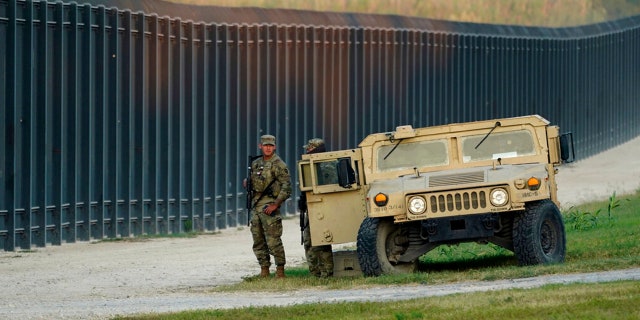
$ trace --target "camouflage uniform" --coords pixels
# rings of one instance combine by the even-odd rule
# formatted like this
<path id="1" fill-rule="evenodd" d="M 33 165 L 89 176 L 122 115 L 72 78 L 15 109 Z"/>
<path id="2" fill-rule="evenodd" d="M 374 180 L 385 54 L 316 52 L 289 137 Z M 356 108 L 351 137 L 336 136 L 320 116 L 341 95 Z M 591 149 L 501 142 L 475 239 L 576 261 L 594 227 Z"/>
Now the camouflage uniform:
<path id="1" fill-rule="evenodd" d="M 333 262 L 332 245 L 311 246 L 311 237 L 308 216 L 308 212 L 303 212 L 301 213 L 304 217 L 305 226 L 303 232 L 303 241 L 307 263 L 311 274 L 317 277 L 328 277 L 333 275 L 334 264 Z"/>
<path id="2" fill-rule="evenodd" d="M 255 192 L 252 201 L 254 205 L 252 209 L 251 225 L 250 229 L 253 237 L 253 251 L 261 267 L 267 267 L 271 266 L 270 255 L 274 256 L 276 266 L 284 266 L 286 262 L 284 249 L 281 238 L 283 232 L 281 212 L 279 208 L 270 215 L 265 214 L 263 211 L 266 206 L 275 203 L 277 199 L 283 202 L 290 197 L 292 190 L 291 180 L 289 171 L 285 163 L 278 155 L 274 154 L 271 159 L 265 160 L 261 157 L 252 162 L 252 172 L 251 181 Z"/>
<path id="3" fill-rule="evenodd" d="M 333 275 L 334 264 L 333 261 L 332 245 L 312 246 L 311 239 L 311 233 L 309 223 L 309 214 L 307 210 L 306 195 L 302 194 L 300 198 L 299 208 L 301 216 L 301 224 L 303 235 L 303 243 L 308 266 L 311 274 L 317 277 L 329 277 Z M 320 163 L 318 169 L 319 184 L 332 184 L 337 183 L 337 176 L 335 167 L 335 163 Z M 315 138 L 308 141 L 308 144 L 302 147 L 309 153 L 325 152 L 325 145 L 323 139 Z"/>

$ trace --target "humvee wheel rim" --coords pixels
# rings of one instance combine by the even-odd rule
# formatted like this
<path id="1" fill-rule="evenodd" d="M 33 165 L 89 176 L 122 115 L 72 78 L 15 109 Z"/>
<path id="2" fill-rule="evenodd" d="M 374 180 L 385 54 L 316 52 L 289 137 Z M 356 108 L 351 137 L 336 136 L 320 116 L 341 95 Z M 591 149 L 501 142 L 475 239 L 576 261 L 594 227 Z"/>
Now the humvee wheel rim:
<path id="1" fill-rule="evenodd" d="M 396 265 L 400 256 L 407 250 L 408 246 L 408 241 L 407 237 L 401 234 L 400 228 L 395 228 L 388 236 L 385 242 L 385 248 L 387 259 L 392 265 Z"/>
<path id="2" fill-rule="evenodd" d="M 543 252 L 547 255 L 553 252 L 557 245 L 557 236 L 553 227 L 547 219 L 541 226 L 540 237 L 541 247 Z"/>

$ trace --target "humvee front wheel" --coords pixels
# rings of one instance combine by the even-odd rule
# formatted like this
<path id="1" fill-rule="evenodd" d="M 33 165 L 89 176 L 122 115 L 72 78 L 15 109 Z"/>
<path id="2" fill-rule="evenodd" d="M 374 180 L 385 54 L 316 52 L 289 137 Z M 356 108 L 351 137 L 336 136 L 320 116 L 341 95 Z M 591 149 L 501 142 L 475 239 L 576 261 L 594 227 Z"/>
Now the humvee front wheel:
<path id="1" fill-rule="evenodd" d="M 411 273 L 415 271 L 417 264 L 417 259 L 411 262 L 398 262 L 397 259 L 406 251 L 409 246 L 409 241 L 405 230 L 398 225 L 389 220 L 377 218 L 365 218 L 360 227 L 357 238 L 357 253 L 360 266 L 365 276 L 377 276 L 384 274 Z"/>
<path id="2" fill-rule="evenodd" d="M 556 205 L 550 200 L 543 200 L 534 203 L 528 204 L 524 212 L 515 217 L 513 226 L 513 237 L 514 251 L 518 260 L 521 265 L 528 265 L 558 263 L 563 262 L 565 257 L 566 245 L 565 231 L 564 226 L 560 212 Z"/>

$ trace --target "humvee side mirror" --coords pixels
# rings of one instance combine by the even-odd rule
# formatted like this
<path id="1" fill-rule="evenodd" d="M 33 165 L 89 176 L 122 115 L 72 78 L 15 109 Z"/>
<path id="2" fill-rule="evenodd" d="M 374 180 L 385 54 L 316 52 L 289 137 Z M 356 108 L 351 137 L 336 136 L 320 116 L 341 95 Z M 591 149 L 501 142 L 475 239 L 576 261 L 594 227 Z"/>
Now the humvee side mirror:
<path id="1" fill-rule="evenodd" d="M 351 166 L 351 158 L 340 158 L 337 163 L 338 183 L 342 188 L 350 189 L 352 185 L 356 182 L 354 169 Z"/>
<path id="2" fill-rule="evenodd" d="M 573 136 L 571 132 L 560 134 L 560 148 L 561 158 L 564 162 L 569 163 L 575 161 L 575 154 L 573 140 Z"/>

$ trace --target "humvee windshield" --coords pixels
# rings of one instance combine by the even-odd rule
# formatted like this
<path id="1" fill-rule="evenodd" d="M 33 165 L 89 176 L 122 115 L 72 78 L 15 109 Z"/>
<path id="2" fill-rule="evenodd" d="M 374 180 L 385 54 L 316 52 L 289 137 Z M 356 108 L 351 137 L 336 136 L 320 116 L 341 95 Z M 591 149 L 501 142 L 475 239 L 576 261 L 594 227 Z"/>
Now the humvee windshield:
<path id="1" fill-rule="evenodd" d="M 462 148 L 462 161 L 466 163 L 496 159 L 535 155 L 536 149 L 533 135 L 527 129 L 507 132 L 475 135 L 471 136 L 460 137 Z M 449 165 L 448 139 L 411 142 L 402 140 L 393 144 L 380 147 L 377 151 L 377 162 L 379 171 L 390 171 L 418 167 L 432 167 Z"/>
<path id="2" fill-rule="evenodd" d="M 428 167 L 449 165 L 448 146 L 446 138 L 439 140 L 408 142 L 402 140 L 391 145 L 382 146 L 377 152 L 378 171 L 387 171 L 418 167 Z"/>
<path id="3" fill-rule="evenodd" d="M 465 163 L 503 158 L 501 159 L 523 156 L 536 155 L 535 144 L 531 132 L 526 130 L 515 131 L 499 133 L 493 133 L 488 136 L 485 134 L 463 137 L 461 137 L 463 161 Z"/>

